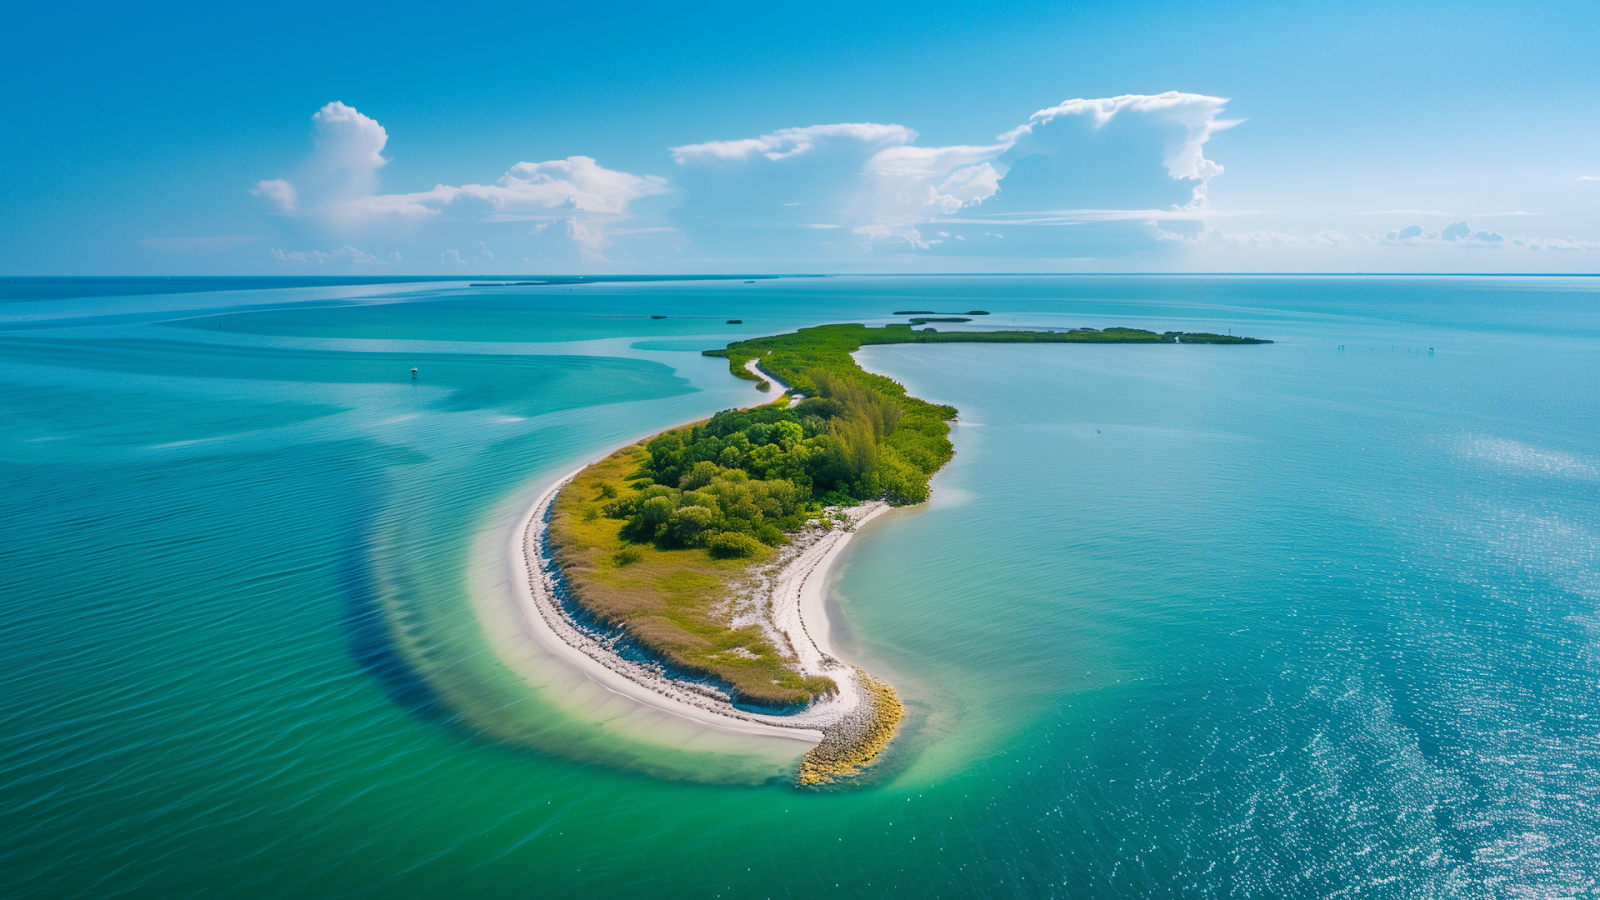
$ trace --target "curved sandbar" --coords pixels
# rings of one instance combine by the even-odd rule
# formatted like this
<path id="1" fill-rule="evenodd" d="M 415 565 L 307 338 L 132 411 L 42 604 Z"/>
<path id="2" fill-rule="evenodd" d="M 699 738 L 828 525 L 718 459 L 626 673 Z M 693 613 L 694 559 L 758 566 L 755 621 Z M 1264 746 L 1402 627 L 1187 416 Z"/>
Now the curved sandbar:
<path id="1" fill-rule="evenodd" d="M 613 694 L 719 732 L 791 741 L 808 751 L 797 776 L 801 784 L 815 784 L 851 773 L 870 760 L 887 741 L 901 712 L 892 690 L 860 669 L 840 660 L 832 647 L 824 597 L 830 567 L 840 557 L 855 530 L 890 507 L 879 500 L 832 512 L 832 519 L 787 535 L 790 543 L 753 570 L 760 586 L 749 605 L 781 646 L 788 666 L 802 675 L 828 679 L 834 688 L 799 710 L 778 715 L 738 707 L 729 692 L 708 682 L 671 677 L 659 661 L 617 652 L 617 632 L 573 619 L 574 608 L 563 603 L 562 572 L 555 560 L 549 527 L 556 498 L 593 463 L 570 473 L 541 493 L 518 521 L 511 550 L 522 577 L 516 591 L 523 625 L 531 638 L 553 656 Z M 751 361 L 745 366 L 752 376 L 775 383 L 781 400 L 788 387 Z"/>
<path id="2" fill-rule="evenodd" d="M 604 688 L 633 700 L 716 729 L 733 733 L 778 736 L 814 744 L 824 740 L 825 730 L 845 719 L 861 704 L 862 691 L 856 669 L 839 661 L 828 641 L 829 629 L 823 598 L 829 568 L 837 560 L 855 529 L 890 508 L 884 503 L 864 504 L 851 513 L 854 527 L 820 531 L 778 566 L 771 598 L 773 619 L 795 650 L 802 666 L 809 672 L 831 676 L 841 685 L 838 694 L 792 715 L 771 715 L 737 709 L 723 692 L 701 684 L 669 678 L 658 667 L 622 658 L 605 639 L 575 623 L 557 599 L 557 574 L 548 557 L 546 515 L 557 493 L 579 473 L 579 468 L 542 493 L 520 520 L 511 553 L 528 577 L 517 588 L 527 631 L 539 644 Z"/>
<path id="3" fill-rule="evenodd" d="M 810 746 L 796 780 L 811 785 L 855 772 L 886 746 L 903 711 L 890 687 L 833 656 L 823 601 L 826 573 L 856 527 L 892 504 L 920 503 L 927 498 L 929 477 L 952 458 L 948 432 L 957 410 L 910 397 L 899 383 L 861 370 L 850 354 L 864 344 L 948 342 L 1218 344 L 1266 343 L 1249 338 L 1130 329 L 953 333 L 841 324 L 732 344 L 721 352 L 739 378 L 797 387 L 813 397 L 792 407 L 733 410 L 614 452 L 547 489 L 520 520 L 513 549 L 519 568 L 520 615 L 531 637 L 582 676 L 637 709 L 650 709 L 661 729 L 676 721 L 749 739 Z"/>

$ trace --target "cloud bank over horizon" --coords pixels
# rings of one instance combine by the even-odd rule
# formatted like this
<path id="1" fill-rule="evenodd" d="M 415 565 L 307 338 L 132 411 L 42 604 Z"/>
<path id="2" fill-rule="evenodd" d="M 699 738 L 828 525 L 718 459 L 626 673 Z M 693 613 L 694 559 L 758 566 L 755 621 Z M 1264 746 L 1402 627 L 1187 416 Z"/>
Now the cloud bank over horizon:
<path id="1" fill-rule="evenodd" d="M 1281 7 L 919 4 L 788 8 L 639 8 L 596 19 L 588 8 L 506 6 L 480 16 L 427 16 L 425 64 L 398 65 L 394 48 L 417 42 L 417 17 L 319 6 L 290 42 L 248 11 L 218 8 L 204 16 L 84 16 L 68 7 L 29 6 L 27 34 L 0 63 L 10 77 L 13 128 L 0 132 L 0 274 L 200 275 L 305 271 L 408 274 L 908 272 L 1600 272 L 1600 121 L 1573 104 L 1600 80 L 1600 59 L 1590 47 L 1600 8 L 1457 3 Z M 593 40 L 537 40 L 533 53 L 500 52 L 484 43 L 485 24 L 520 35 L 600 35 Z"/>
<path id="2" fill-rule="evenodd" d="M 379 190 L 390 136 L 382 124 L 342 101 L 329 102 L 312 116 L 312 150 L 295 170 L 250 187 L 265 213 L 281 225 L 283 244 L 268 248 L 278 264 L 453 268 L 521 263 L 719 265 L 742 260 L 848 266 L 920 258 L 1067 260 L 1171 259 L 1202 251 L 1333 251 L 1354 247 L 1514 250 L 1595 250 L 1595 242 L 1516 235 L 1469 227 L 1461 218 L 1431 229 L 1412 222 L 1378 233 L 1230 230 L 1224 223 L 1264 211 L 1213 208 L 1210 188 L 1226 168 L 1205 154 L 1212 137 L 1244 121 L 1225 117 L 1227 98 L 1171 91 L 1066 101 L 1040 110 L 993 138 L 958 144 L 922 144 L 917 130 L 896 123 L 854 122 L 788 127 L 761 134 L 664 147 L 662 174 L 637 174 L 607 167 L 588 155 L 513 163 L 492 183 L 435 184 L 429 189 L 390 193 Z"/>

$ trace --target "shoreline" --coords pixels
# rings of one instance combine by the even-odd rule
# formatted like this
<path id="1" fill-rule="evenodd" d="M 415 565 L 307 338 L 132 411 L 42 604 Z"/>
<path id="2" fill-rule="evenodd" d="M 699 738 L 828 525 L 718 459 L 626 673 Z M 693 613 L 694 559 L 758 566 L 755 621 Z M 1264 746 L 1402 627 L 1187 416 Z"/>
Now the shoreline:
<path id="1" fill-rule="evenodd" d="M 812 527 L 791 536 L 795 544 L 782 549 L 774 562 L 757 573 L 770 588 L 763 598 L 768 621 L 788 645 L 802 671 L 834 678 L 839 690 L 792 714 L 763 713 L 737 708 L 724 691 L 711 685 L 670 678 L 658 663 L 627 660 L 612 650 L 613 637 L 578 626 L 563 608 L 556 589 L 558 576 L 548 555 L 546 519 L 551 505 L 562 488 L 601 456 L 563 476 L 539 494 L 517 521 L 508 550 L 518 577 L 513 579 L 516 610 L 525 635 L 565 666 L 617 697 L 725 734 L 794 741 L 796 756 L 825 744 L 837 746 L 861 742 L 871 733 L 873 704 L 880 703 L 885 685 L 860 669 L 839 659 L 831 645 L 825 597 L 830 572 L 856 530 L 891 507 L 878 500 L 846 509 L 850 524 L 828 530 Z M 787 395 L 790 389 L 750 360 L 746 369 L 780 388 L 769 404 Z"/>

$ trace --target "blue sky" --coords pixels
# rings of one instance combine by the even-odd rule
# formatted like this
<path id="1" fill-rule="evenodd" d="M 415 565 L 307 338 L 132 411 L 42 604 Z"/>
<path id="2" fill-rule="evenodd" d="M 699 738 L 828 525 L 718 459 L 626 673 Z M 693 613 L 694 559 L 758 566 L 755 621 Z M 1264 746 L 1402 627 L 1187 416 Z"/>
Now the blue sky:
<path id="1" fill-rule="evenodd" d="M 1582 3 L 1231 4 L 925 4 L 692 5 L 275 5 L 269 9 L 171 5 L 160 10 L 41 5 L 11 14 L 0 147 L 0 274 L 496 274 L 598 272 L 1291 271 L 1600 272 L 1600 10 Z"/>

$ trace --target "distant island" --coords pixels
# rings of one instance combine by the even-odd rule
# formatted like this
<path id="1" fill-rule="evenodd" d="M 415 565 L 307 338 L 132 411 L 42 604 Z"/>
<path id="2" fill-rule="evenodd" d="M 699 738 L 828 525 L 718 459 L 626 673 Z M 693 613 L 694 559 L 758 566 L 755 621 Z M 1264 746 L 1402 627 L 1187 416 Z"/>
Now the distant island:
<path id="1" fill-rule="evenodd" d="M 1262 344 L 1270 341 L 1205 333 L 1157 332 L 1123 328 L 1034 331 L 943 332 L 900 325 L 873 328 L 849 323 L 736 342 L 704 354 L 728 358 L 731 374 L 780 391 L 774 402 L 752 409 L 728 410 L 621 449 L 579 471 L 540 498 L 523 539 L 539 621 L 610 669 L 676 701 L 684 715 L 794 731 L 816 744 L 802 759 L 795 781 L 804 787 L 848 780 L 874 761 L 892 738 L 904 711 L 892 686 L 834 656 L 822 602 L 828 568 L 857 528 L 891 507 L 922 503 L 929 495 L 929 479 L 954 456 L 948 433 L 958 410 L 909 396 L 899 383 L 863 370 L 850 355 L 864 346 L 912 343 L 1053 343 Z"/>

